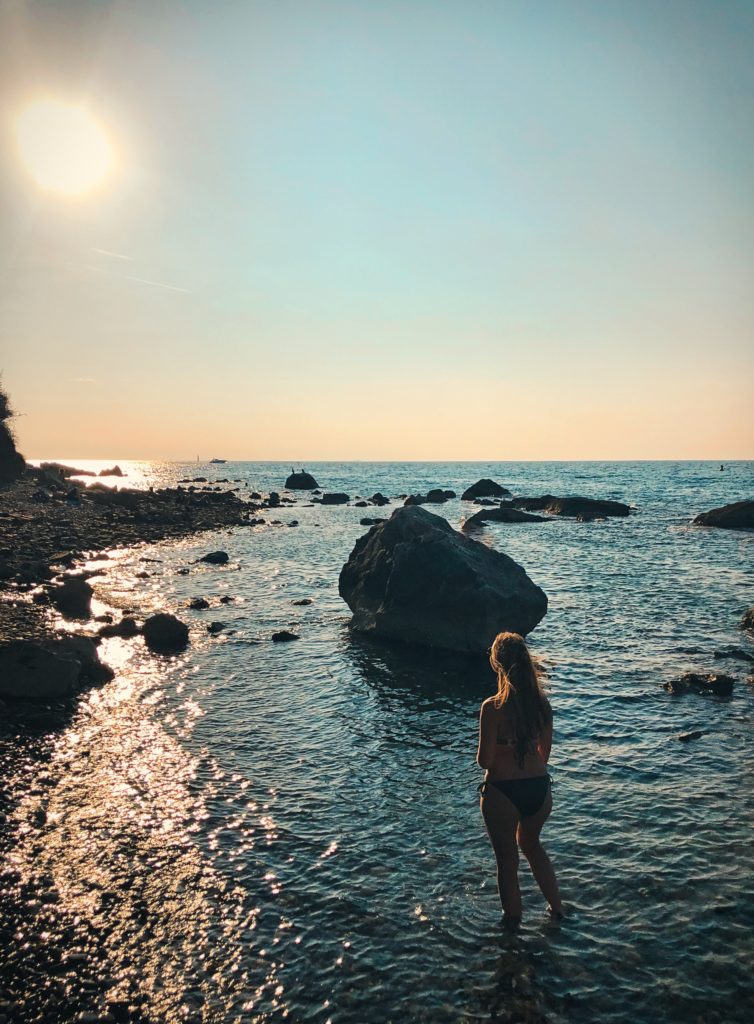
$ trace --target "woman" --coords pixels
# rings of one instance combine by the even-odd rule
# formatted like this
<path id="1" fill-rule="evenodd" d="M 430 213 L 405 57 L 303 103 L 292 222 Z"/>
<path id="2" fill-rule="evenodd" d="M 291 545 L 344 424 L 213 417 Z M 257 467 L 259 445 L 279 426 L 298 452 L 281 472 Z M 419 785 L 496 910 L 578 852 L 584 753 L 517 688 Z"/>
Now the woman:
<path id="1" fill-rule="evenodd" d="M 498 678 L 498 693 L 482 703 L 477 763 L 486 770 L 485 780 L 480 786 L 482 815 L 496 856 L 498 885 L 504 924 L 513 931 L 521 922 L 522 909 L 518 875 L 518 848 L 524 855 L 555 919 L 563 917 L 557 881 L 552 865 L 540 841 L 540 832 L 551 811 L 552 801 L 547 765 L 552 741 L 552 709 L 543 692 L 539 676 L 522 636 L 507 631 L 496 636 L 490 651 L 490 663 Z"/>

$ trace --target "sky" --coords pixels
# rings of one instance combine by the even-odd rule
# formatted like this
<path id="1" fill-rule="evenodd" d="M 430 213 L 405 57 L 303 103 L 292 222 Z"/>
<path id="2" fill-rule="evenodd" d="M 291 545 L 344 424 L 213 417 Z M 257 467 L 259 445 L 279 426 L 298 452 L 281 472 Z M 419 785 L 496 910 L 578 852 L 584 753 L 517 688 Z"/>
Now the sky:
<path id="1" fill-rule="evenodd" d="M 68 0 L 64 3 L 0 0 L 0 373 L 16 409 L 18 445 L 27 457 L 426 460 L 754 458 L 754 61 L 754 4 L 718 1 L 316 0 Z M 41 187 L 19 146 L 19 119 L 42 99 L 85 109 L 107 139 L 112 165 L 97 185 L 74 196 Z M 64 135 L 65 156 L 87 164 L 76 135 Z M 48 140 L 41 138 L 41 172 L 57 174 Z"/>

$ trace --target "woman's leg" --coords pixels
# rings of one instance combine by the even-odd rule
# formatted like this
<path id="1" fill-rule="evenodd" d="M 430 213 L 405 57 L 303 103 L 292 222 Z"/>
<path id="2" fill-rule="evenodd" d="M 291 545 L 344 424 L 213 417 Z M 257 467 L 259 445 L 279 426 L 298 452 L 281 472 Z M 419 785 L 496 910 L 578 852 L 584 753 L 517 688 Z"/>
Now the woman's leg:
<path id="1" fill-rule="evenodd" d="M 518 877 L 518 850 L 516 840 L 516 829 L 520 818 L 513 804 L 494 787 L 488 786 L 480 801 L 481 811 L 496 858 L 499 895 L 506 925 L 515 929 L 520 922 L 522 912 L 521 899 Z"/>
<path id="2" fill-rule="evenodd" d="M 521 820 L 517 833 L 518 843 L 522 852 L 529 863 L 532 873 L 548 903 L 553 914 L 558 915 L 562 913 L 558 884 L 552 864 L 540 840 L 540 832 L 552 809 L 552 798 L 549 791 L 541 808 L 536 814 Z"/>

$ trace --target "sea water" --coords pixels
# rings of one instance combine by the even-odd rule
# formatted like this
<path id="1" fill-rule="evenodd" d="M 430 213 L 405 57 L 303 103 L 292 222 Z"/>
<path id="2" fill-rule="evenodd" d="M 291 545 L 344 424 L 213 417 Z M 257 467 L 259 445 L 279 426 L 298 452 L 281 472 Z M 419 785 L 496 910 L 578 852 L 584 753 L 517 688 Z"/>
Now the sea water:
<path id="1" fill-rule="evenodd" d="M 754 463 L 584 463 L 328 463 L 307 465 L 324 490 L 392 496 L 440 487 L 458 491 L 487 475 L 517 494 L 575 494 L 626 501 L 636 508 L 628 519 L 489 525 L 479 537 L 518 561 L 549 597 L 549 610 L 529 644 L 546 661 L 556 724 L 552 757 L 554 808 L 542 836 L 556 868 L 569 917 L 558 929 L 549 923 L 541 896 L 521 861 L 525 922 L 516 938 L 502 932 L 492 855 L 479 814 L 476 755 L 478 705 L 495 688 L 493 676 L 460 658 L 361 639 L 348 630 L 349 611 L 338 595 L 338 574 L 369 516 L 389 515 L 392 509 L 312 506 L 304 492 L 295 505 L 263 513 L 267 523 L 114 552 L 94 581 L 102 607 L 176 611 L 192 625 L 191 644 L 181 657 L 155 657 L 138 641 L 105 640 L 100 656 L 117 668 L 116 680 L 85 695 L 68 723 L 51 733 L 46 830 L 16 856 L 51 876 L 65 906 L 102 933 L 112 985 L 147 994 L 146 1020 L 444 1023 L 501 1020 L 689 1022 L 751 1020 L 754 970 L 754 809 L 751 664 L 714 657 L 731 646 L 754 649 L 737 624 L 754 599 L 754 533 L 691 527 L 694 514 L 754 494 Z M 230 462 L 223 465 L 123 463 L 127 484 L 164 486 L 188 475 L 240 481 L 241 492 L 282 490 L 289 464 Z M 661 684 L 687 670 L 730 672 L 737 680 L 731 699 L 668 695 Z M 475 507 L 458 499 L 428 509 L 457 527 Z M 221 547 L 231 556 L 226 567 L 196 564 L 201 554 Z M 198 595 L 211 601 L 208 611 L 188 611 L 185 603 Z M 280 628 L 300 635 L 290 644 L 270 641 Z M 205 625 L 219 619 L 225 629 L 213 638 Z M 684 744 L 677 734 L 693 730 L 704 735 Z"/>

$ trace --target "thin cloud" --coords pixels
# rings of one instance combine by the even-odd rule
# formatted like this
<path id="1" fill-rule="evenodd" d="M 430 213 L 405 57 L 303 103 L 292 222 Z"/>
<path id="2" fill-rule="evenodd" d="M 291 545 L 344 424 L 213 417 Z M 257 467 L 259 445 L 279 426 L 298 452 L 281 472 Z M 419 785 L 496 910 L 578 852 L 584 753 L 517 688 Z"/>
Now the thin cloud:
<path id="1" fill-rule="evenodd" d="M 168 284 L 138 277 L 130 276 L 125 276 L 123 279 L 151 286 L 188 294 L 191 294 L 191 290 L 183 287 Z"/>
<path id="2" fill-rule="evenodd" d="M 191 290 L 183 287 L 130 275 L 123 275 L 112 272 L 105 268 L 87 264 L 83 264 L 78 267 L 74 266 L 70 266 L 67 268 L 74 271 L 79 270 L 83 270 L 96 273 L 105 274 L 112 279 L 118 281 L 128 281 L 186 294 L 192 294 Z"/>
<path id="3" fill-rule="evenodd" d="M 92 251 L 100 255 L 115 259 L 126 261 L 131 263 L 135 262 L 133 258 L 127 255 L 94 247 Z"/>
<path id="4" fill-rule="evenodd" d="M 77 377 L 75 378 L 71 378 L 69 382 L 75 383 L 88 384 L 92 384 L 96 383 L 96 379 L 89 377 Z"/>

